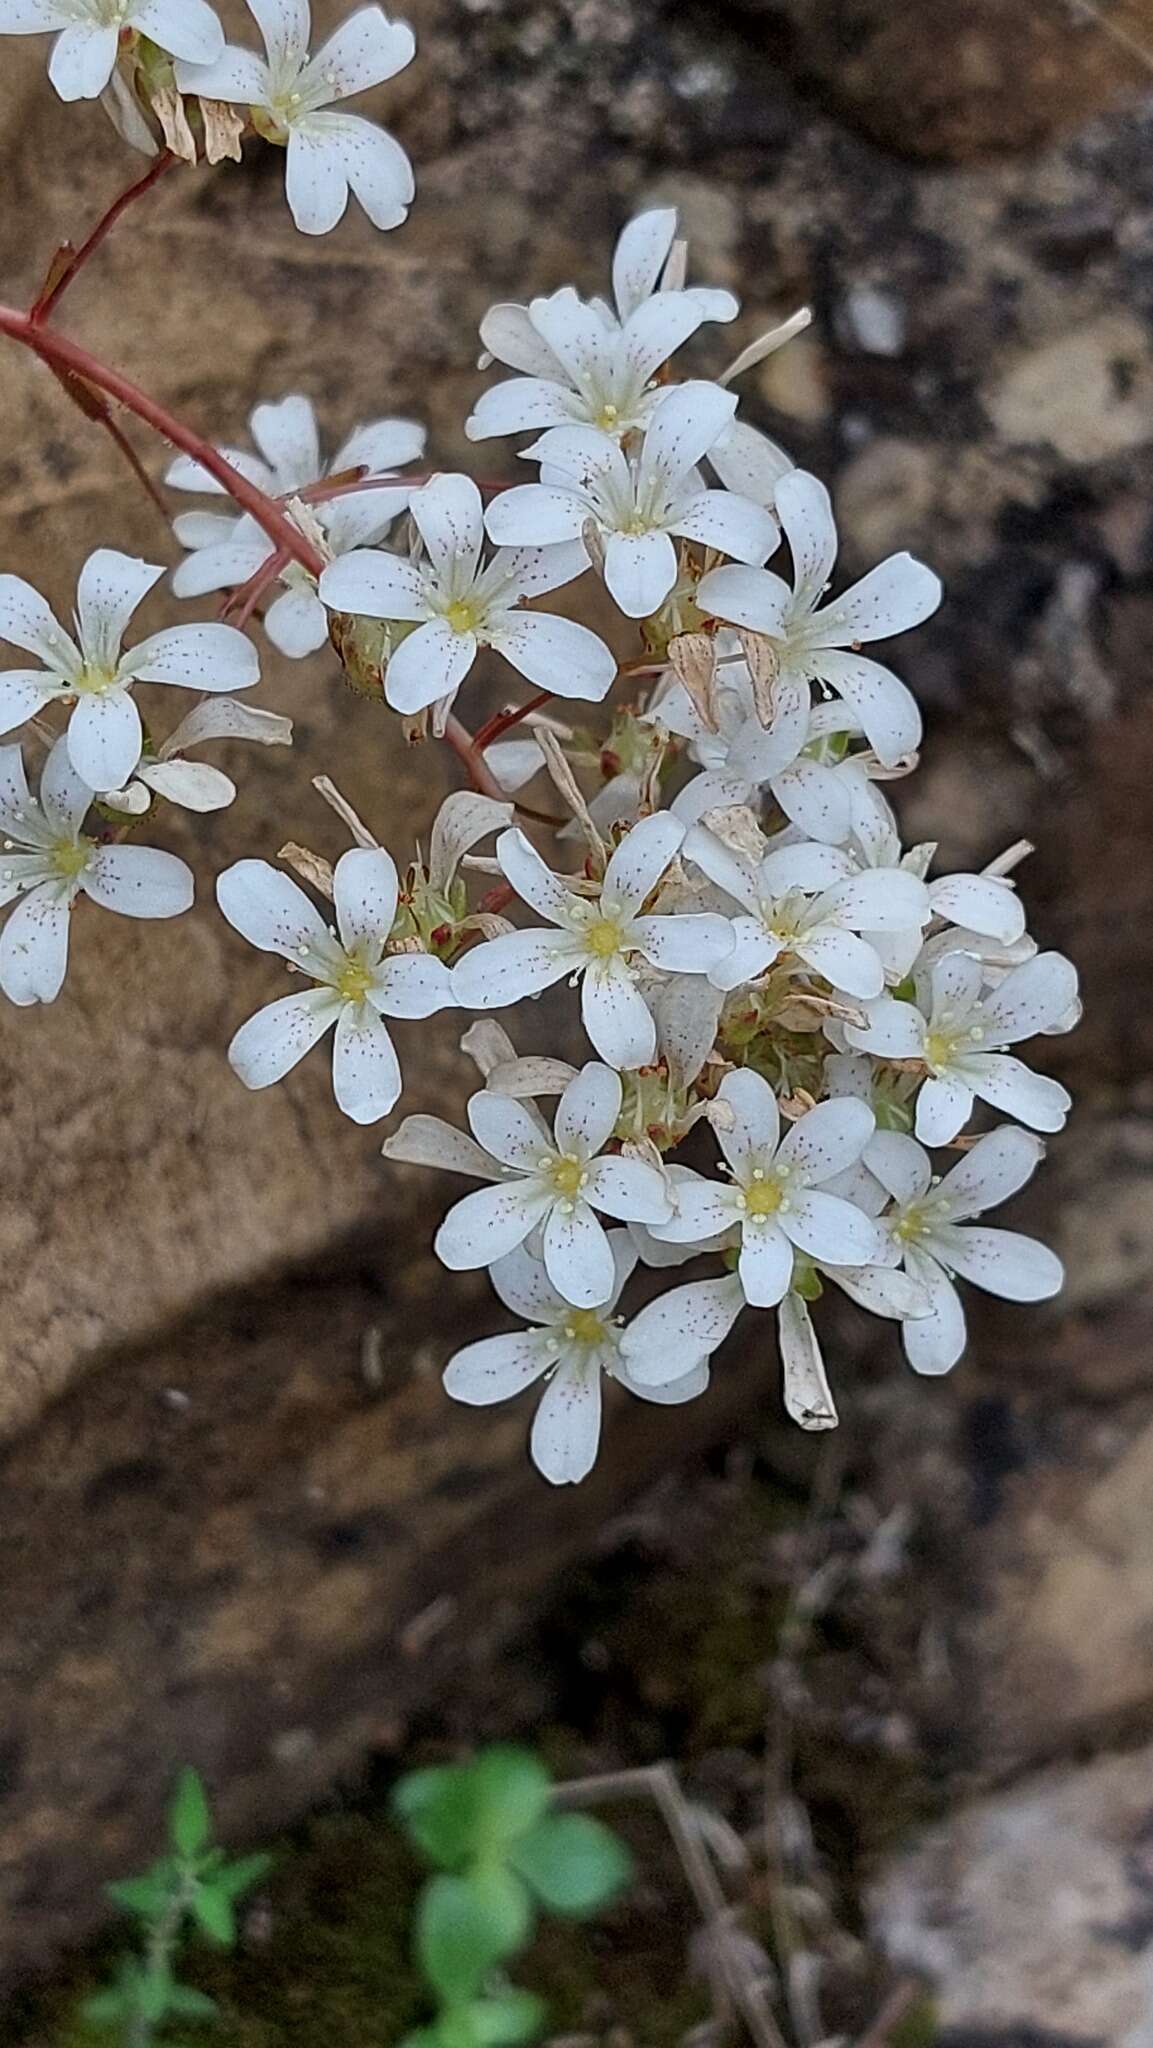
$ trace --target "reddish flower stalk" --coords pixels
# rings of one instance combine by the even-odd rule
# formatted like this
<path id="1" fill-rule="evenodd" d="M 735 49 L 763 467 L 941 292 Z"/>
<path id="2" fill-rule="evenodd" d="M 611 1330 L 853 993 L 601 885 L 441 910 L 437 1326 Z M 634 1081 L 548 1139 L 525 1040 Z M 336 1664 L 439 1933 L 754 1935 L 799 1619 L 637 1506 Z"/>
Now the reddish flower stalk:
<path id="1" fill-rule="evenodd" d="M 69 242 L 62 245 L 56 260 L 64 265 L 55 276 L 51 270 L 48 279 L 30 310 L 30 319 L 38 324 L 48 318 L 71 283 L 103 242 L 121 216 L 135 201 L 149 191 L 179 159 L 165 148 L 142 177 L 127 188 L 114 200 L 79 247 L 74 249 Z"/>

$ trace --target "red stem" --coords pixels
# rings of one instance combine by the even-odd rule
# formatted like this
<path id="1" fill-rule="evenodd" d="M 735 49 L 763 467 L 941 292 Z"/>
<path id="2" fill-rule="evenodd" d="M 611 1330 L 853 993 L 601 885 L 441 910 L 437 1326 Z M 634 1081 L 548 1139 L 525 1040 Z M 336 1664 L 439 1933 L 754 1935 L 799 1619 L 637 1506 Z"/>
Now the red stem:
<path id="1" fill-rule="evenodd" d="M 445 725 L 445 738 L 467 768 L 474 787 L 479 791 L 503 803 L 509 801 L 507 794 L 487 766 L 474 738 L 456 716 L 450 714 Z"/>
<path id="2" fill-rule="evenodd" d="M 502 735 L 552 699 L 554 692 L 542 691 L 521 706 L 493 715 L 477 732 L 474 743 L 479 750 L 483 751 Z"/>
<path id="3" fill-rule="evenodd" d="M 58 277 L 44 287 L 30 310 L 30 318 L 36 325 L 47 319 L 76 276 L 99 247 L 121 216 L 134 201 L 145 194 L 178 160 L 170 151 L 163 150 L 147 172 L 114 200 L 78 249 L 74 249 Z"/>
<path id="4" fill-rule="evenodd" d="M 195 433 L 123 375 L 100 362 L 87 349 L 35 321 L 30 314 L 0 304 L 0 331 L 27 347 L 49 365 L 63 367 L 111 397 L 200 464 L 246 512 L 250 512 L 277 547 L 318 579 L 326 565 L 323 557 L 294 524 L 281 506 L 231 465 L 207 440 Z"/>

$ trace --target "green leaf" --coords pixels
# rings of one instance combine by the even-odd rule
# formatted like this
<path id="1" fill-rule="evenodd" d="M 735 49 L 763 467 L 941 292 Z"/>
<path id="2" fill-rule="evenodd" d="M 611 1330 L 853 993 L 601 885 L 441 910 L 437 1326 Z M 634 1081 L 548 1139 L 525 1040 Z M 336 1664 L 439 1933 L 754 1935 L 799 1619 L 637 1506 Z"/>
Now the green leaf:
<path id="1" fill-rule="evenodd" d="M 464 1873 L 464 1881 L 474 1889 L 484 1911 L 501 1940 L 501 1953 L 507 1957 L 524 1946 L 530 1937 L 533 1915 L 532 1902 L 522 1879 L 502 1861 L 493 1861 L 475 1864 Z"/>
<path id="2" fill-rule="evenodd" d="M 460 1766 L 444 1766 L 410 1773 L 397 1782 L 392 1795 L 393 1809 L 415 1845 L 433 1863 L 447 1869 L 457 1868 L 472 1852 L 475 1833 L 475 1792 L 468 1768 Z"/>
<path id="3" fill-rule="evenodd" d="M 533 1993 L 511 1987 L 499 1995 L 474 2005 L 470 2013 L 474 2036 L 479 2048 L 515 2048 L 534 2039 L 543 2028 L 547 2010 L 543 2001 Z"/>
<path id="4" fill-rule="evenodd" d="M 507 1952 L 504 1925 L 472 1882 L 466 1877 L 443 1874 L 434 1877 L 423 1889 L 416 1907 L 416 1955 L 426 1978 L 444 2005 L 459 2006 L 475 1999 L 491 1969 Z"/>
<path id="5" fill-rule="evenodd" d="M 154 1919 L 164 1912 L 172 1895 L 172 1882 L 161 1867 L 153 1873 L 108 1883 L 104 1888 L 107 1895 L 112 1901 L 126 1910 L 148 1920 Z"/>
<path id="6" fill-rule="evenodd" d="M 552 1790 L 552 1778 L 544 1766 L 529 1750 L 498 1744 L 483 1750 L 471 1767 L 477 1805 L 478 1853 L 507 1845 L 531 1831 L 548 1811 Z"/>
<path id="7" fill-rule="evenodd" d="M 633 1868 L 626 1846 L 605 1826 L 590 1815 L 560 1813 L 546 1817 L 513 1851 L 510 1861 L 543 1904 L 553 1912 L 582 1916 L 596 1911 L 628 1883 Z"/>
<path id="8" fill-rule="evenodd" d="M 193 1891 L 190 1902 L 192 1914 L 200 1929 L 214 1942 L 225 1947 L 232 1947 L 236 1938 L 236 1925 L 231 1899 L 222 1891 L 210 1885 L 200 1885 Z"/>
<path id="9" fill-rule="evenodd" d="M 274 1857 L 265 1853 L 258 1853 L 225 1865 L 213 1876 L 212 1888 L 223 1893 L 228 1899 L 235 1900 L 259 1882 L 273 1866 Z"/>
<path id="10" fill-rule="evenodd" d="M 211 2020 L 217 2016 L 218 2007 L 215 2001 L 205 1994 L 189 1986 L 174 1983 L 170 1986 L 167 2010 L 177 2017 L 196 2020 Z"/>
<path id="11" fill-rule="evenodd" d="M 530 1752 L 513 1746 L 495 1745 L 483 1751 L 471 1764 L 439 1767 L 413 1773 L 400 1780 L 393 1794 L 393 1807 L 414 1842 L 434 1864 L 456 1870 L 472 1858 L 490 1858 L 534 1827 L 547 1810 L 552 1788 L 549 1773 Z"/>
<path id="12" fill-rule="evenodd" d="M 203 1784 L 197 1772 L 189 1766 L 181 1772 L 169 1810 L 168 1827 L 170 1842 L 179 1855 L 186 1859 L 195 1858 L 207 1848 L 211 1838 L 212 1829 L 210 1812 Z"/>
<path id="13" fill-rule="evenodd" d="M 83 2001 L 80 2010 L 82 2019 L 88 2023 L 98 2026 L 116 2025 L 130 2015 L 132 2008 L 131 1996 L 123 1989 L 114 1985 L 94 1994 Z"/>

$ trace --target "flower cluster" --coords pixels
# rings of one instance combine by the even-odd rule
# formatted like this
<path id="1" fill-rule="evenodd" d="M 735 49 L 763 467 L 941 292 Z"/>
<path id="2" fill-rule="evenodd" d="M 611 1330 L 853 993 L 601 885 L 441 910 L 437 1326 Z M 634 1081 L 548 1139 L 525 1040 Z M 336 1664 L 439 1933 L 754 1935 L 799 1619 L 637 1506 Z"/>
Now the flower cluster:
<path id="1" fill-rule="evenodd" d="M 326 464 L 311 402 L 297 393 L 252 411 L 250 450 L 200 446 L 168 469 L 173 489 L 238 497 L 237 506 L 180 512 L 176 597 L 224 593 L 222 618 L 124 638 L 162 568 L 101 548 L 82 569 L 71 632 L 27 581 L 0 576 L 0 636 L 37 664 L 0 672 L 0 733 L 24 726 L 47 750 L 35 799 L 17 745 L 0 748 L 1 901 L 16 903 L 0 936 L 0 988 L 20 1005 L 54 1000 L 64 976 L 71 909 L 82 897 L 137 917 L 170 917 L 190 905 L 191 874 L 174 856 L 127 843 L 138 818 L 170 801 L 203 812 L 231 801 L 230 778 L 187 754 L 205 740 L 287 741 L 287 721 L 237 699 L 259 681 L 258 655 L 242 626 L 258 614 L 276 650 L 298 659 L 324 649 L 415 738 L 447 733 L 475 785 L 450 797 L 402 871 L 330 783 L 318 783 L 355 842 L 333 864 L 295 843 L 281 850 L 324 907 L 279 867 L 246 857 L 218 877 L 219 909 L 243 939 L 286 963 L 294 984 L 235 1031 L 230 1064 L 251 1090 L 277 1083 L 332 1029 L 336 1105 L 359 1125 L 379 1124 L 402 1096 L 392 1025 L 453 1009 L 474 1014 L 461 1042 L 482 1076 L 462 1130 L 435 1116 L 408 1116 L 383 1143 L 386 1157 L 479 1180 L 443 1217 L 434 1251 L 449 1271 L 484 1270 L 522 1329 L 465 1345 L 444 1374 L 452 1398 L 480 1406 L 541 1384 L 531 1455 L 552 1482 L 579 1481 L 596 1457 L 606 1380 L 655 1403 L 682 1404 L 705 1391 L 713 1355 L 742 1316 L 774 1315 L 787 1412 L 806 1429 L 831 1427 L 837 1412 L 811 1310 L 828 1286 L 897 1325 L 914 1371 L 947 1372 L 966 1341 L 959 1280 L 1014 1301 L 1042 1301 L 1061 1286 L 1061 1265 L 1045 1247 L 982 1218 L 1025 1184 L 1070 1108 L 1066 1089 L 1009 1049 L 1076 1024 L 1076 970 L 1030 938 L 1013 876 L 1023 845 L 976 874 L 934 873 L 934 845 L 906 846 L 883 786 L 914 769 L 923 731 L 916 699 L 895 670 L 865 651 L 928 620 L 942 594 L 932 570 L 900 553 L 833 595 L 838 539 L 828 492 L 740 414 L 733 384 L 805 317 L 754 340 L 714 379 L 676 375 L 681 345 L 740 311 L 730 293 L 691 285 L 673 211 L 654 208 L 624 229 L 613 262 L 611 304 L 568 288 L 485 315 L 482 362 L 510 369 L 477 399 L 467 437 L 526 435 L 527 480 L 482 488 L 464 473 L 401 474 L 425 446 L 419 425 L 386 417 L 355 430 Z M 312 57 L 307 0 L 250 0 L 266 55 L 227 46 L 204 0 L 0 0 L 0 33 L 59 29 L 50 75 L 63 97 L 128 94 L 142 127 L 193 106 L 206 147 L 230 105 L 287 152 L 288 202 L 306 233 L 334 226 L 352 190 L 378 227 L 400 222 L 413 192 L 406 158 L 383 132 L 335 107 L 409 62 L 412 33 L 364 6 Z M 588 1040 L 582 1060 L 520 1055 L 494 1013 L 551 990 L 574 997 L 563 1051 Z M 457 710 L 486 649 L 538 694 L 469 733 Z M 165 740 L 140 715 L 137 685 L 205 693 Z M 598 706 L 621 686 L 599 732 L 568 723 L 573 701 Z M 570 615 L 596 583 L 597 631 Z M 553 811 L 513 801 L 537 777 Z M 649 1275 L 637 1307 L 619 1305 L 640 1268 Z M 552 843 L 529 837 L 528 824 L 559 825 Z"/>

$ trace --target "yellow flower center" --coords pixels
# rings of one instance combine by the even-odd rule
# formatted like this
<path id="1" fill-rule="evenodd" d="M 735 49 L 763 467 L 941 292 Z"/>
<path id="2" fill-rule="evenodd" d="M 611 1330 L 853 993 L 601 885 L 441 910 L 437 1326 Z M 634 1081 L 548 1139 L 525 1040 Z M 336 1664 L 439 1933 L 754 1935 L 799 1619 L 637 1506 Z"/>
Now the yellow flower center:
<path id="1" fill-rule="evenodd" d="M 464 599 L 458 599 L 448 606 L 444 615 L 453 631 L 462 634 L 474 632 L 477 624 L 477 615 L 475 605 Z"/>
<path id="2" fill-rule="evenodd" d="M 336 981 L 336 988 L 340 995 L 350 1002 L 357 1003 L 363 1002 L 372 983 L 372 973 L 362 963 L 350 960 L 345 964 Z"/>
<path id="3" fill-rule="evenodd" d="M 77 843 L 66 841 L 58 842 L 51 848 L 51 858 L 55 873 L 63 880 L 72 881 L 81 875 L 86 868 L 93 844 L 90 840 L 82 839 Z"/>
<path id="4" fill-rule="evenodd" d="M 784 1198 L 784 1190 L 779 1178 L 764 1174 L 763 1169 L 757 1169 L 743 1189 L 745 1211 L 749 1217 L 762 1218 L 778 1213 Z"/>
<path id="5" fill-rule="evenodd" d="M 570 1311 L 564 1326 L 564 1334 L 568 1341 L 590 1346 L 603 1342 L 605 1337 L 605 1326 L 594 1309 L 575 1309 Z"/>
<path id="6" fill-rule="evenodd" d="M 597 418 L 596 424 L 605 431 L 613 431 L 619 422 L 620 411 L 617 405 L 611 402 L 605 402 Z"/>
<path id="7" fill-rule="evenodd" d="M 94 665 L 85 665 L 70 685 L 77 695 L 102 695 L 115 685 L 117 678 L 113 671 Z"/>
<path id="8" fill-rule="evenodd" d="M 596 957 L 606 959 L 621 950 L 621 930 L 619 924 L 611 919 L 602 917 L 591 922 L 585 932 L 585 940 L 588 950 Z"/>
<path id="9" fill-rule="evenodd" d="M 928 1220 L 922 1206 L 918 1204 L 909 1206 L 892 1226 L 894 1236 L 903 1243 L 914 1243 L 924 1236 L 929 1228 Z"/>
<path id="10" fill-rule="evenodd" d="M 558 1194 L 572 1200 L 580 1194 L 587 1180 L 587 1171 L 584 1163 L 577 1155 L 563 1154 L 551 1161 L 549 1167 L 549 1175 Z"/>

